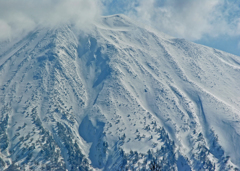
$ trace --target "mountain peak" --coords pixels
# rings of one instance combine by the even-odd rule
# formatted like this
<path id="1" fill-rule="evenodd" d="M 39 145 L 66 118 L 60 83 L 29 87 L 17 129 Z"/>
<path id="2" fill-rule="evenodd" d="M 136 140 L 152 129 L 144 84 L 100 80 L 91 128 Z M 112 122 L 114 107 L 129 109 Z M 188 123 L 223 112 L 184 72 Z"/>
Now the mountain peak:
<path id="1" fill-rule="evenodd" d="M 150 169 L 154 163 L 165 170 L 221 170 L 239 168 L 240 155 L 238 143 L 240 139 L 238 122 L 240 121 L 239 90 L 240 62 L 236 56 L 183 40 L 169 37 L 142 27 L 123 15 L 104 16 L 88 31 L 77 31 L 70 26 L 65 26 L 54 29 L 40 29 L 30 34 L 13 45 L 0 51 L 0 107 L 1 111 L 0 124 L 1 151 L 0 156 L 0 170 L 15 168 L 20 170 L 29 168 L 37 170 L 42 169 L 61 170 L 89 170 Z"/>

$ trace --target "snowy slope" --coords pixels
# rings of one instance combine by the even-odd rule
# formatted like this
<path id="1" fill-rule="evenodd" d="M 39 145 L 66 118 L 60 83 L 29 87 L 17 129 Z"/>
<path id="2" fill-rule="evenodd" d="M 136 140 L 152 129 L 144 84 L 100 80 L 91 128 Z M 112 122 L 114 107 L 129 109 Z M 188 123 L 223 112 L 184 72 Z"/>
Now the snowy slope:
<path id="1" fill-rule="evenodd" d="M 40 28 L 32 32 L 20 41 L 4 43 L 0 49 L 0 151 L 0 171 L 8 168 L 13 169 L 42 170 L 122 170 L 126 169 L 133 170 L 148 169 L 152 161 L 156 160 L 163 170 L 233 170 L 240 167 L 240 58 L 236 56 L 214 49 L 171 37 L 143 27 L 122 15 L 103 17 L 101 21 L 94 23 L 89 31 L 81 31 L 69 26 L 62 26 L 54 29 Z"/>

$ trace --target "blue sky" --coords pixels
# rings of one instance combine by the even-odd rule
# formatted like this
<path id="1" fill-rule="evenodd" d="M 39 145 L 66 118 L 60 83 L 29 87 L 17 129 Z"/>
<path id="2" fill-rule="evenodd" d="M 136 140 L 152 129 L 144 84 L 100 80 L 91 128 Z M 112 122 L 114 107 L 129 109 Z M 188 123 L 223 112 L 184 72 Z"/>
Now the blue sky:
<path id="1" fill-rule="evenodd" d="M 39 1 L 27 0 L 0 0 L 0 40 L 11 40 L 12 38 L 32 30 L 40 24 L 45 25 L 53 25 L 60 24 L 71 21 L 82 27 L 103 15 L 120 14 L 118 13 L 124 14 L 138 22 L 154 28 L 158 30 L 174 37 L 183 38 L 201 44 L 216 48 L 240 56 L 240 0 L 43 0 Z"/>
<path id="2" fill-rule="evenodd" d="M 144 24 L 149 25 L 160 31 L 164 32 L 172 36 L 182 38 L 201 44 L 215 48 L 240 56 L 240 0 L 131 0 L 101 0 L 106 8 L 104 12 L 105 15 L 111 14 L 122 13 Z"/>

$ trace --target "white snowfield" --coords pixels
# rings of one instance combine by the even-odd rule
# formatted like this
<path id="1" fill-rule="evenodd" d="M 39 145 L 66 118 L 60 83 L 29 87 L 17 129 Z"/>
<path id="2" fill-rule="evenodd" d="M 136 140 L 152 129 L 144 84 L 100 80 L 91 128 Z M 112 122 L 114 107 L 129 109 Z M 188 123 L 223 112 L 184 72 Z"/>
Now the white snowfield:
<path id="1" fill-rule="evenodd" d="M 240 166 L 240 57 L 236 56 L 211 48 L 168 36 L 135 23 L 123 15 L 106 16 L 99 22 L 94 23 L 88 31 L 81 31 L 74 29 L 70 26 L 62 26 L 54 29 L 40 28 L 30 33 L 21 40 L 14 40 L 0 43 L 0 170 L 10 169 L 17 170 L 143 170 L 149 170 L 153 159 L 164 170 L 237 170 Z"/>

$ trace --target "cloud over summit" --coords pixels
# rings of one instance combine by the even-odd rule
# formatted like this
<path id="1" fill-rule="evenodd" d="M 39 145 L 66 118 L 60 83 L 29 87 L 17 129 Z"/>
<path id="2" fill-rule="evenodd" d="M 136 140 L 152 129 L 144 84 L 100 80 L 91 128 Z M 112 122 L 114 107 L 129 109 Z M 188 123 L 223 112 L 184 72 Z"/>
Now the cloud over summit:
<path id="1" fill-rule="evenodd" d="M 23 32 L 27 32 L 34 28 L 38 25 L 47 26 L 54 26 L 65 23 L 72 22 L 80 26 L 86 26 L 86 24 L 94 20 L 101 15 L 101 3 L 97 0 L 92 0 L 88 1 L 84 0 L 43 0 L 39 1 L 27 0 L 10 0 L 4 1 L 6 0 L 0 0 L 0 39 L 5 39 L 14 36 Z"/>
<path id="2" fill-rule="evenodd" d="M 70 22 L 82 27 L 87 26 L 91 21 L 96 20 L 102 15 L 122 13 L 142 23 L 155 28 L 172 36 L 183 38 L 194 41 L 202 39 L 204 36 L 213 37 L 217 37 L 222 35 L 233 36 L 240 36 L 240 2 L 237 0 L 159 0 L 77 0 L 43 0 L 39 1 L 27 0 L 0 0 L 0 39 L 5 38 L 3 39 L 29 31 L 38 25 L 53 26 L 64 23 Z"/>

